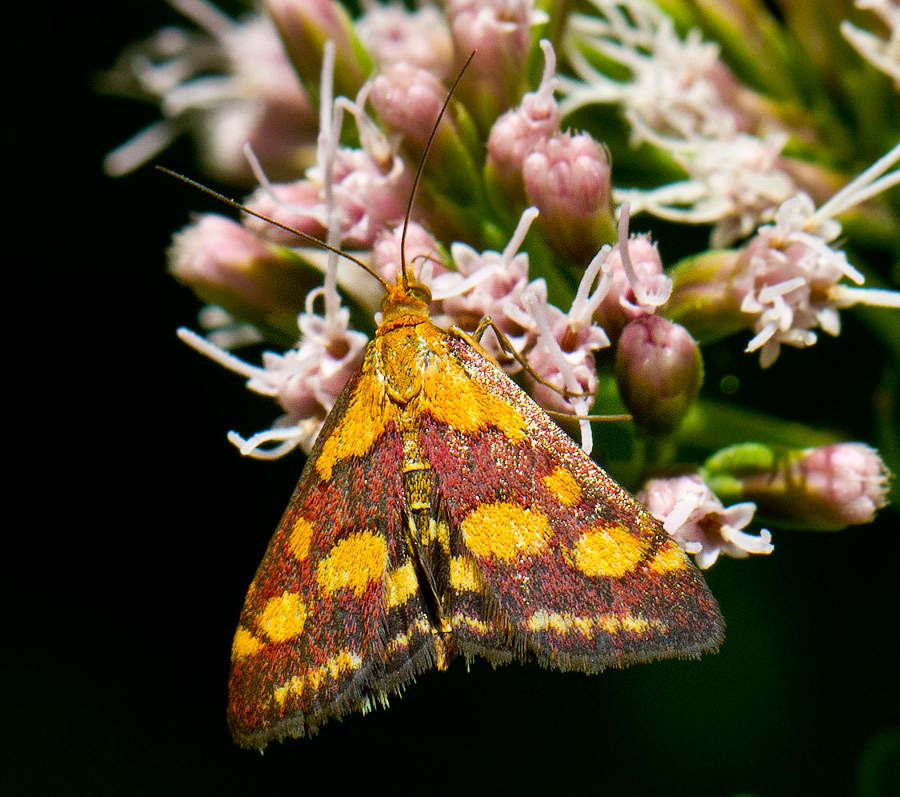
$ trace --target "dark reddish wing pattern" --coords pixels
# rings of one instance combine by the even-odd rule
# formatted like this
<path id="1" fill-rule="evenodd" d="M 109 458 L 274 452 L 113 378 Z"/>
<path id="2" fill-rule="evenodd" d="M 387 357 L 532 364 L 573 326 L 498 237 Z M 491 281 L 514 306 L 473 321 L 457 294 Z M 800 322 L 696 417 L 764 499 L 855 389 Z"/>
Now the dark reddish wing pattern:
<path id="1" fill-rule="evenodd" d="M 349 383 L 329 417 L 248 594 L 233 648 L 229 724 L 238 743 L 262 749 L 270 740 L 313 733 L 324 720 L 383 701 L 424 668 L 445 665 L 455 655 L 483 655 L 493 662 L 534 659 L 548 666 L 589 671 L 667 656 L 695 656 L 720 644 L 723 625 L 719 610 L 699 573 L 658 524 L 584 454 L 500 369 L 468 342 L 428 322 L 426 306 L 398 287 L 385 304 L 385 318 L 368 350 L 361 373 Z"/>
<path id="2" fill-rule="evenodd" d="M 400 440 L 396 428 L 386 429 L 369 455 L 336 463 L 330 480 L 319 479 L 315 467 L 323 445 L 345 414 L 360 381 L 369 375 L 361 373 L 348 383 L 324 425 L 291 500 L 248 591 L 232 651 L 228 719 L 233 736 L 243 746 L 261 748 L 274 739 L 314 733 L 321 722 L 352 710 L 364 710 L 435 661 L 427 616 L 418 593 L 389 613 L 385 603 L 385 573 L 402 567 L 410 558 L 404 541 Z M 385 641 L 398 638 L 406 642 L 387 650 Z"/>
<path id="3" fill-rule="evenodd" d="M 526 419 L 527 436 L 514 444 L 493 426 L 465 435 L 425 414 L 422 420 L 422 447 L 436 475 L 435 505 L 451 527 L 451 556 L 469 559 L 483 582 L 482 591 L 453 590 L 452 621 L 460 653 L 479 653 L 493 660 L 505 660 L 514 648 L 519 658 L 534 658 L 548 666 L 589 671 L 670 656 L 691 657 L 719 646 L 725 628 L 717 605 L 699 572 L 653 517 L 601 469 L 522 391 L 493 363 L 464 340 L 448 337 L 450 356 L 459 361 L 469 378 L 489 395 L 498 396 Z M 478 609 L 486 603 L 494 610 L 486 616 Z"/>

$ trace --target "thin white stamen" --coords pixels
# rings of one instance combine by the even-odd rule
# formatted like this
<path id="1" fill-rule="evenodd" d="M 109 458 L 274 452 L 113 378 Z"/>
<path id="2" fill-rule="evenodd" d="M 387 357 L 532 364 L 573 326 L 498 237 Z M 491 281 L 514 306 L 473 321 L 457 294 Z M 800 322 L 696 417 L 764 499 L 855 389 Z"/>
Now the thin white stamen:
<path id="1" fill-rule="evenodd" d="M 840 307 L 848 307 L 858 304 L 891 308 L 900 308 L 900 292 L 885 289 L 867 288 L 858 288 L 839 284 L 832 287 L 829 292 L 829 299 L 834 302 Z"/>
<path id="2" fill-rule="evenodd" d="M 552 99 L 554 92 L 558 85 L 558 81 L 556 77 L 556 59 L 555 52 L 552 45 L 548 39 L 541 39 L 539 43 L 544 55 L 545 63 L 541 81 L 536 94 L 543 99 Z"/>
<path id="3" fill-rule="evenodd" d="M 678 501 L 672 509 L 666 516 L 663 525 L 667 533 L 674 536 L 677 531 L 687 522 L 690 516 L 699 506 L 699 500 L 695 495 L 689 494 Z"/>
<path id="4" fill-rule="evenodd" d="M 823 237 L 800 230 L 790 233 L 787 237 L 790 242 L 799 242 L 804 244 L 810 251 L 814 252 L 822 259 L 838 269 L 846 277 L 859 285 L 865 282 L 865 276 L 851 265 L 842 251 L 836 251 L 830 247 Z"/>
<path id="5" fill-rule="evenodd" d="M 580 282 L 568 316 L 572 330 L 578 332 L 591 322 L 594 313 L 606 297 L 612 283 L 612 270 L 607 261 L 609 255 L 612 250 L 611 245 L 604 245 L 591 261 Z M 602 271 L 601 275 L 595 291 L 591 295 L 590 290 L 597 276 Z"/>
<path id="6" fill-rule="evenodd" d="M 362 149 L 378 164 L 386 164 L 394 158 L 390 144 L 386 136 L 365 111 L 365 105 L 372 88 L 372 82 L 368 80 L 360 89 L 354 102 L 344 97 L 338 97 L 335 101 L 335 105 L 347 110 L 354 116 L 359 134 Z"/>
<path id="7" fill-rule="evenodd" d="M 868 31 L 856 27 L 845 19 L 840 25 L 840 30 L 861 56 L 878 69 L 892 78 L 900 89 L 900 59 L 896 51 L 896 37 L 893 41 L 882 39 Z M 895 17 L 892 21 L 888 16 L 888 9 L 881 9 L 881 13 L 870 5 L 876 14 L 883 15 L 883 20 L 888 27 L 896 29 L 900 27 L 899 14 L 895 13 Z M 856 3 L 859 8 L 866 7 L 861 3 Z M 894 52 L 891 52 L 893 46 Z"/>
<path id="8" fill-rule="evenodd" d="M 510 263 L 519 251 L 533 221 L 538 217 L 539 213 L 538 209 L 534 206 L 525 209 L 521 215 L 519 222 L 513 235 L 502 253 L 501 258 L 504 264 Z"/>
<path id="9" fill-rule="evenodd" d="M 221 39 L 234 29 L 236 23 L 210 3 L 199 0 L 166 0 L 170 5 L 213 36 Z"/>
<path id="10" fill-rule="evenodd" d="M 555 365 L 563 378 L 565 389 L 574 392 L 580 392 L 581 388 L 558 342 L 551 329 L 542 305 L 531 290 L 523 291 L 522 300 L 533 317 L 540 341 L 551 355 Z"/>
<path id="11" fill-rule="evenodd" d="M 526 290 L 522 295 L 522 300 L 532 317 L 538 332 L 538 338 L 551 356 L 556 367 L 563 379 L 565 389 L 571 392 L 580 392 L 582 389 L 563 351 L 551 329 L 544 308 L 532 290 Z M 587 398 L 570 400 L 579 416 L 579 428 L 582 439 L 582 450 L 589 455 L 592 450 L 593 443 L 590 422 L 586 417 L 588 408 Z"/>
<path id="12" fill-rule="evenodd" d="M 269 196 L 273 198 L 275 201 L 279 201 L 272 188 L 272 185 L 264 171 L 260 162 L 253 151 L 252 147 L 249 142 L 245 142 L 242 148 L 242 151 L 247 161 L 256 180 Z"/>
<path id="13" fill-rule="evenodd" d="M 766 554 L 771 554 L 774 548 L 771 542 L 771 533 L 766 529 L 762 529 L 758 536 L 748 534 L 733 525 L 723 524 L 720 529 L 721 536 L 727 541 L 732 543 L 742 550 L 749 553 Z M 750 505 L 755 511 L 755 505 L 751 503 Z M 729 507 L 730 511 L 735 507 Z"/>
<path id="14" fill-rule="evenodd" d="M 436 278 L 434 283 L 430 284 L 433 301 L 440 301 L 450 297 L 463 295 L 481 283 L 503 272 L 504 268 L 499 264 L 492 264 L 481 267 L 471 274 L 463 278 L 459 272 L 448 272 Z M 420 272 L 420 280 L 428 284 L 423 278 Z M 446 283 L 448 287 L 441 287 Z"/>
<path id="15" fill-rule="evenodd" d="M 184 342 L 202 354 L 228 369 L 253 381 L 252 389 L 263 395 L 276 396 L 278 391 L 273 385 L 267 390 L 259 380 L 265 383 L 267 373 L 265 369 L 249 364 L 211 343 L 201 336 L 186 328 L 182 327 L 177 330 L 178 337 Z"/>
<path id="16" fill-rule="evenodd" d="M 658 307 L 665 303 L 671 295 L 672 289 L 672 283 L 671 279 L 662 274 L 649 278 L 650 286 L 644 286 L 632 263 L 628 249 L 629 219 L 629 205 L 626 201 L 621 207 L 618 228 L 618 241 L 619 251 L 625 273 L 631 286 L 639 305 L 643 307 Z"/>
<path id="17" fill-rule="evenodd" d="M 340 247 L 341 241 L 340 223 L 334 197 L 333 177 L 338 148 L 343 115 L 343 109 L 333 102 L 333 85 L 336 50 L 334 42 L 329 39 L 324 46 L 323 59 L 320 82 L 321 88 L 320 131 L 318 139 L 318 157 L 323 173 L 324 202 L 327 212 L 327 231 L 326 242 L 335 249 Z M 326 266 L 324 282 L 325 294 L 325 319 L 328 326 L 336 329 L 338 316 L 340 309 L 340 297 L 337 291 L 337 273 L 339 257 L 336 252 L 329 250 L 326 257 Z"/>
<path id="18" fill-rule="evenodd" d="M 107 154 L 103 161 L 103 167 L 106 174 L 113 177 L 123 176 L 149 160 L 169 146 L 177 136 L 178 132 L 173 124 L 166 120 L 162 120 L 149 126 Z"/>
<path id="19" fill-rule="evenodd" d="M 279 197 L 275 191 L 273 185 L 267 176 L 260 162 L 254 152 L 249 142 L 245 142 L 242 148 L 243 153 L 253 174 L 263 192 L 271 199 L 276 206 L 290 213 L 300 214 L 320 222 L 325 227 L 327 222 L 320 218 L 322 214 L 314 207 L 297 205 L 286 201 Z"/>
<path id="20" fill-rule="evenodd" d="M 887 175 L 884 182 L 876 180 L 880 176 L 895 163 L 900 160 L 900 144 L 898 144 L 829 199 L 809 218 L 808 224 L 817 225 L 828 219 L 832 218 L 876 194 L 900 182 L 900 171 Z M 880 185 L 877 191 L 873 192 L 871 187 Z"/>
<path id="21" fill-rule="evenodd" d="M 745 353 L 751 353 L 761 347 L 772 338 L 777 328 L 773 322 L 768 322 L 760 332 L 749 341 L 745 349 Z"/>
<path id="22" fill-rule="evenodd" d="M 807 282 L 805 278 L 798 276 L 786 281 L 765 287 L 759 291 L 758 298 L 760 302 L 767 304 L 797 288 L 806 284 Z"/>
<path id="23" fill-rule="evenodd" d="M 247 439 L 233 431 L 228 432 L 227 439 L 240 450 L 242 455 L 260 459 L 277 459 L 297 447 L 302 441 L 303 430 L 295 426 L 267 430 L 253 435 Z M 273 441 L 284 441 L 279 445 L 266 450 L 259 447 Z"/>
<path id="24" fill-rule="evenodd" d="M 330 128 L 332 117 L 333 95 L 333 77 L 336 54 L 335 46 L 333 40 L 327 40 L 324 45 L 320 84 L 319 134 L 318 139 L 319 146 L 327 146 L 330 138 Z M 319 153 L 321 159 L 322 153 Z"/>

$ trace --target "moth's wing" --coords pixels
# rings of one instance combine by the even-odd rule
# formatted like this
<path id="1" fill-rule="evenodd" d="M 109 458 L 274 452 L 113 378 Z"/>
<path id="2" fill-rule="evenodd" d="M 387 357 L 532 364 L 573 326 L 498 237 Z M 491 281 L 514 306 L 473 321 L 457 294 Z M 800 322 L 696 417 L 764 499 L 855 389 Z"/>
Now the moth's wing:
<path id="1" fill-rule="evenodd" d="M 271 740 L 315 732 L 322 722 L 352 710 L 366 710 L 435 662 L 432 625 L 420 593 L 402 527 L 401 438 L 395 424 L 380 413 L 376 393 L 381 385 L 368 358 L 362 370 L 346 387 L 325 424 L 286 511 L 250 586 L 233 644 L 228 719 L 234 739 L 243 746 L 262 748 Z"/>
<path id="2" fill-rule="evenodd" d="M 450 619 L 460 654 L 481 654 L 496 662 L 518 658 L 535 658 L 547 666 L 590 671 L 664 657 L 693 657 L 719 646 L 725 628 L 718 606 L 699 572 L 656 520 L 602 470 L 492 362 L 465 341 L 448 334 L 443 365 L 425 380 L 427 394 L 420 426 L 420 444 L 436 475 L 435 504 L 451 530 Z"/>

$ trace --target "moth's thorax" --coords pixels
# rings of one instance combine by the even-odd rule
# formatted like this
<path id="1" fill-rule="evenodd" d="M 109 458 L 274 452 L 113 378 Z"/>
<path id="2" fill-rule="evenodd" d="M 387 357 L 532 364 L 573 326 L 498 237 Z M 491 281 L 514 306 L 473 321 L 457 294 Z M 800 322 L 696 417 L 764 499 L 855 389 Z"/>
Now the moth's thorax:
<path id="1" fill-rule="evenodd" d="M 422 390 L 424 377 L 429 367 L 441 352 L 446 334 L 429 321 L 426 316 L 408 312 L 384 322 L 379 329 L 374 344 L 378 365 L 377 370 L 383 378 L 385 390 L 390 400 L 404 407 L 418 397 Z"/>

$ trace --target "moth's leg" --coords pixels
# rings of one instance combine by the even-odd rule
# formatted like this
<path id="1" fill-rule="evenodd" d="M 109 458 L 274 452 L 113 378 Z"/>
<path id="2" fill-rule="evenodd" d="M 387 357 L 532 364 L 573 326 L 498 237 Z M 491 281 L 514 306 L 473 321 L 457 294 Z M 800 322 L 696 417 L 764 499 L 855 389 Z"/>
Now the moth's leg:
<path id="1" fill-rule="evenodd" d="M 567 398 L 578 398 L 589 397 L 588 393 L 581 391 L 570 391 L 551 383 L 540 376 L 515 349 L 505 334 L 488 315 L 482 319 L 475 330 L 470 334 L 457 327 L 452 327 L 449 332 L 465 341 L 490 358 L 492 356 L 481 346 L 480 341 L 485 331 L 489 328 L 493 330 L 500 344 L 502 350 L 517 361 L 529 376 L 540 384 Z"/>

